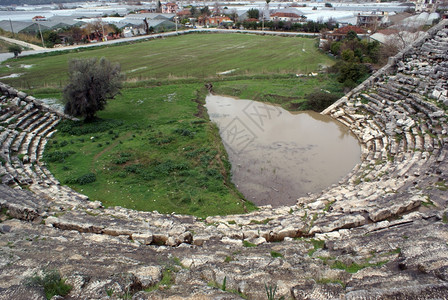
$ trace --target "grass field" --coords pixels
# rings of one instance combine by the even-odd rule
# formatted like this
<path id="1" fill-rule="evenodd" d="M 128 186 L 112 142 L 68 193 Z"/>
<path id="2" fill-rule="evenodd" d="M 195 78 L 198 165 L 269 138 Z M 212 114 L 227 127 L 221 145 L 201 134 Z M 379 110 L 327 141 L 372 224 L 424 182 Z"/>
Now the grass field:
<path id="1" fill-rule="evenodd" d="M 114 62 L 119 62 L 127 79 L 121 95 L 110 101 L 105 110 L 100 112 L 98 121 L 91 124 L 64 122 L 58 126 L 59 131 L 46 146 L 45 157 L 53 174 L 62 182 L 87 195 L 93 200 L 100 200 L 107 206 L 117 205 L 140 210 L 157 210 L 163 213 L 184 213 L 204 217 L 209 215 L 242 213 L 255 209 L 253 204 L 246 201 L 231 182 L 230 166 L 216 126 L 209 121 L 207 113 L 201 107 L 207 93 L 203 84 L 210 81 L 217 93 L 277 103 L 289 109 L 299 109 L 305 95 L 318 89 L 340 92 L 340 86 L 331 76 L 324 74 L 314 77 L 296 77 L 297 73 L 316 72 L 324 66 L 330 65 L 334 62 L 315 48 L 315 40 L 304 38 L 292 38 L 265 36 L 226 34 L 197 34 L 138 43 L 53 55 L 30 56 L 8 61 L 9 68 L 1 66 L 0 76 L 16 73 L 25 73 L 20 77 L 1 80 L 39 98 L 60 98 L 62 88 L 66 85 L 68 61 L 73 58 L 96 57 L 103 56 Z M 231 70 L 228 74 L 217 74 Z"/>
<path id="2" fill-rule="evenodd" d="M 316 72 L 321 66 L 331 65 L 333 61 L 325 55 L 318 52 L 316 48 L 314 39 L 291 37 L 287 38 L 281 37 L 234 34 L 192 34 L 188 35 L 118 46 L 104 47 L 58 55 L 49 56 L 45 55 L 24 57 L 16 61 L 9 61 L 10 69 L 0 69 L 2 76 L 14 73 L 25 73 L 21 77 L 3 80 L 4 82 L 21 89 L 29 90 L 41 87 L 51 87 L 60 88 L 66 85 L 68 61 L 74 58 L 97 57 L 105 57 L 114 62 L 119 62 L 128 82 L 151 80 L 194 79 L 208 79 L 242 75 L 247 76 L 263 74 L 290 74 Z M 22 65 L 30 65 L 34 66 L 24 71 Z M 225 75 L 217 74 L 232 70 L 231 74 Z"/>

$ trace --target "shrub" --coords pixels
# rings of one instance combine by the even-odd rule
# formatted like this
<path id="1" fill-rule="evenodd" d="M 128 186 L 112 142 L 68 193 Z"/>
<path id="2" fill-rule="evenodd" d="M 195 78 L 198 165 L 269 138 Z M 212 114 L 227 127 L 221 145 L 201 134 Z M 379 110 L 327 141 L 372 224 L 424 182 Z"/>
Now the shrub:
<path id="1" fill-rule="evenodd" d="M 14 53 L 14 57 L 16 57 L 22 52 L 22 48 L 18 45 L 14 44 L 15 45 L 12 45 L 8 47 L 8 51 Z"/>
<path id="2" fill-rule="evenodd" d="M 78 184 L 83 185 L 97 181 L 96 180 L 96 175 L 93 173 L 88 173 L 83 175 L 79 177 L 78 176 L 77 182 Z"/>
<path id="3" fill-rule="evenodd" d="M 64 162 L 66 158 L 75 153 L 74 151 L 59 151 L 57 150 L 53 152 L 45 152 L 44 155 L 44 160 L 48 162 Z"/>
<path id="4" fill-rule="evenodd" d="M 120 156 L 116 159 L 115 159 L 114 163 L 117 164 L 124 164 L 130 160 L 131 154 L 124 152 L 122 152 L 118 155 Z"/>
<path id="5" fill-rule="evenodd" d="M 315 92 L 306 96 L 307 101 L 307 105 L 309 109 L 320 112 L 321 111 L 326 108 L 330 105 L 334 103 L 339 97 L 336 95 L 324 92 Z"/>
<path id="6" fill-rule="evenodd" d="M 80 136 L 80 135 L 96 133 L 108 131 L 112 128 L 116 128 L 123 125 L 123 121 L 119 120 L 107 120 L 97 119 L 91 122 L 86 123 L 79 121 L 65 120 L 61 122 L 58 126 L 58 131 L 72 135 Z M 82 138 L 82 143 L 84 140 Z"/>
<path id="7" fill-rule="evenodd" d="M 180 128 L 176 129 L 172 132 L 180 135 L 182 136 L 191 137 L 195 136 L 194 135 L 194 132 L 193 132 L 188 129 L 183 129 Z"/>
<path id="8" fill-rule="evenodd" d="M 52 297 L 57 295 L 62 296 L 66 296 L 71 291 L 72 287 L 64 282 L 67 281 L 61 277 L 60 273 L 56 270 L 42 270 L 42 276 L 35 274 L 31 277 L 27 279 L 27 285 L 39 287 L 43 287 L 45 295 L 47 299 L 51 299 Z"/>
<path id="9" fill-rule="evenodd" d="M 189 167 L 188 164 L 184 163 L 177 163 L 171 160 L 167 160 L 167 161 L 160 163 L 155 166 L 155 170 L 157 174 L 158 173 L 165 175 L 168 175 L 173 172 L 176 171 L 186 170 L 190 168 Z"/>

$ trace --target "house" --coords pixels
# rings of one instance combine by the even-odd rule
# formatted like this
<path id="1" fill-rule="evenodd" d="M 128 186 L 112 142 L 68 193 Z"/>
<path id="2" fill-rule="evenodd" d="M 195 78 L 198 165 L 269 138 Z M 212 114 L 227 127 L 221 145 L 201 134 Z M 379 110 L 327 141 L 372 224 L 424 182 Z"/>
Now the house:
<path id="1" fill-rule="evenodd" d="M 176 14 L 181 20 L 184 19 L 189 18 L 191 15 L 191 13 L 189 9 L 185 9 L 180 11 Z"/>
<path id="2" fill-rule="evenodd" d="M 222 24 L 223 23 L 233 23 L 233 22 L 229 17 L 225 16 L 219 16 L 207 17 L 199 16 L 197 20 L 197 21 L 200 26 L 218 26 Z"/>
<path id="3" fill-rule="evenodd" d="M 306 19 L 307 18 L 302 15 L 300 15 L 293 13 L 281 12 L 277 12 L 270 15 L 270 21 L 274 21 L 272 22 L 279 21 L 296 23 L 305 22 Z"/>
<path id="4" fill-rule="evenodd" d="M 415 10 L 416 12 L 431 11 L 437 1 L 435 0 L 411 0 L 409 1 L 415 4 Z"/>
<path id="5" fill-rule="evenodd" d="M 386 26 L 390 25 L 389 15 L 388 12 L 372 12 L 374 13 L 370 13 L 364 14 L 358 13 L 357 18 L 357 26 L 367 28 L 374 30 L 376 30 L 381 26 Z"/>
<path id="6" fill-rule="evenodd" d="M 328 31 L 321 34 L 319 46 L 322 47 L 322 45 L 328 42 L 336 41 L 340 41 L 344 38 L 345 38 L 348 33 L 352 31 L 356 33 L 360 38 L 365 38 L 369 36 L 369 35 L 366 30 L 363 29 L 359 27 L 351 25 L 350 25 L 336 29 L 333 31 Z"/>
<path id="7" fill-rule="evenodd" d="M 168 2 L 170 3 L 163 4 L 162 7 L 162 13 L 175 14 L 179 8 L 177 4 L 172 2 Z"/>
<path id="8" fill-rule="evenodd" d="M 168 30 L 174 29 L 176 25 L 173 22 L 166 19 L 146 19 L 146 23 L 144 19 L 125 19 L 117 23 L 112 23 L 120 29 L 123 29 L 123 33 L 124 37 L 128 37 L 138 35 L 142 35 L 146 34 L 146 30 L 151 31 L 158 32 L 162 32 Z"/>

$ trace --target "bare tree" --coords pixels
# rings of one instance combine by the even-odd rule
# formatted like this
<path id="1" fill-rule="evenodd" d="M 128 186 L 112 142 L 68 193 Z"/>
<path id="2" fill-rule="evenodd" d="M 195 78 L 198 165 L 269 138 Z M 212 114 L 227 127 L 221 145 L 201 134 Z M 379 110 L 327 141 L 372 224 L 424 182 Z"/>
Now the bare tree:
<path id="1" fill-rule="evenodd" d="M 221 6 L 219 2 L 215 2 L 214 4 L 213 11 L 214 16 L 220 16 L 222 12 L 222 10 Z"/>

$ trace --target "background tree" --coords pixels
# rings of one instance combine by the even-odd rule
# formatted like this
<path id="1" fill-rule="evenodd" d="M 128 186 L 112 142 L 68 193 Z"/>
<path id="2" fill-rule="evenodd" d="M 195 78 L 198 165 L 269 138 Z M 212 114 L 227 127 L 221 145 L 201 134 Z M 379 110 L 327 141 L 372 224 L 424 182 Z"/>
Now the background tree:
<path id="1" fill-rule="evenodd" d="M 202 16 L 210 16 L 211 14 L 211 12 L 208 6 L 206 6 L 202 8 L 201 9 L 200 11 Z"/>
<path id="2" fill-rule="evenodd" d="M 55 44 L 59 44 L 62 42 L 58 34 L 54 31 L 46 31 L 44 32 L 43 33 L 43 37 L 45 44 L 46 47 L 53 48 Z"/>
<path id="3" fill-rule="evenodd" d="M 69 34 L 72 39 L 73 39 L 74 43 L 78 43 L 82 42 L 84 33 L 84 30 L 77 26 L 76 26 L 69 28 Z"/>
<path id="4" fill-rule="evenodd" d="M 235 22 L 239 21 L 238 20 L 238 13 L 236 9 L 232 9 L 229 15 L 228 15 L 231 20 Z"/>
<path id="5" fill-rule="evenodd" d="M 194 6 L 193 5 L 190 9 L 190 13 L 192 17 L 197 18 L 200 14 L 200 10 L 199 10 Z"/>
<path id="6" fill-rule="evenodd" d="M 16 58 L 22 51 L 22 48 L 18 45 L 14 44 L 8 47 L 8 51 L 14 53 L 14 57 Z"/>
<path id="7" fill-rule="evenodd" d="M 259 19 L 259 10 L 257 9 L 252 8 L 247 11 L 248 18 L 255 19 Z"/>
<path id="8" fill-rule="evenodd" d="M 122 86 L 122 77 L 119 64 L 113 64 L 103 57 L 98 60 L 97 58 L 83 59 L 74 59 L 69 62 L 69 84 L 64 88 L 63 95 L 65 103 L 65 107 L 64 112 L 75 117 L 84 117 L 86 121 L 91 121 L 95 118 L 97 111 L 104 109 L 108 99 L 113 99 L 119 93 Z"/>
<path id="9" fill-rule="evenodd" d="M 213 11 L 214 16 L 220 16 L 222 12 L 222 8 L 219 2 L 215 2 L 214 4 Z"/>

